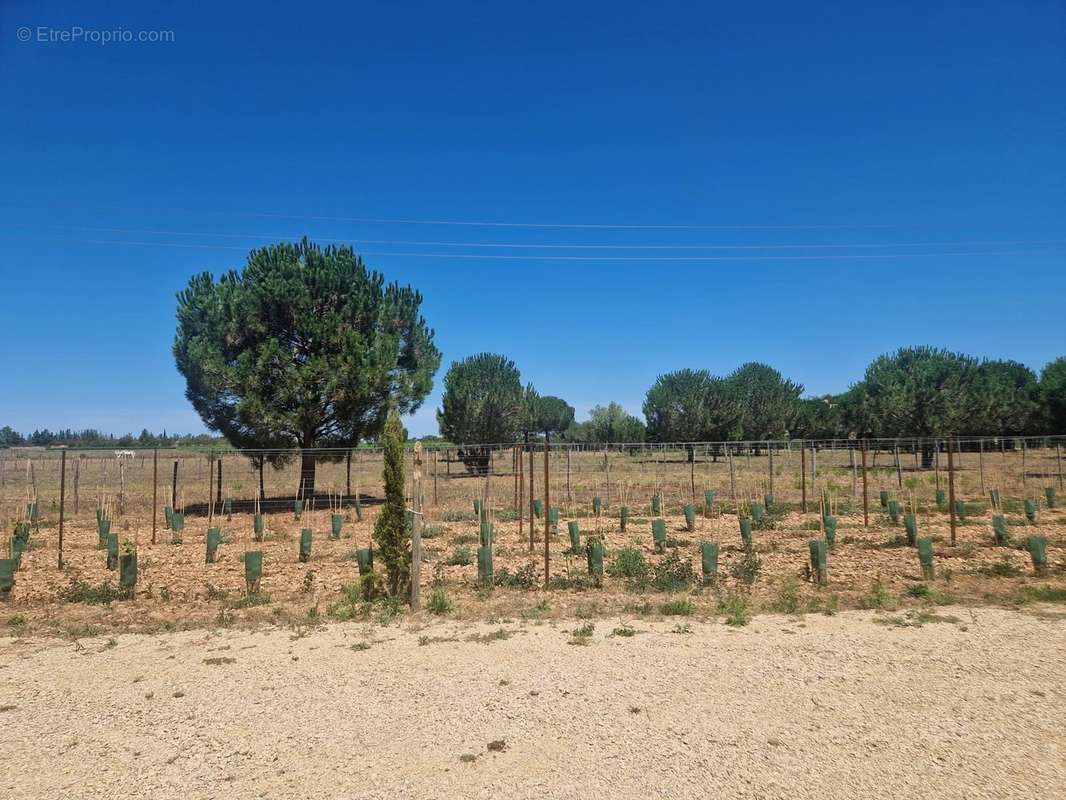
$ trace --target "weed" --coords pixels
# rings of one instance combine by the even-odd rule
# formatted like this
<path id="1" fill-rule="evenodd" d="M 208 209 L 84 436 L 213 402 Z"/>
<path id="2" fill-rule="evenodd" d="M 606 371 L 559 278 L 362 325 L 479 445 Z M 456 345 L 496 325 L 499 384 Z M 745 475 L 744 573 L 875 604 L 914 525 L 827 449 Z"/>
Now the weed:
<path id="1" fill-rule="evenodd" d="M 928 598 L 931 592 L 928 585 L 923 583 L 907 585 L 905 592 L 909 597 L 918 598 Z"/>
<path id="2" fill-rule="evenodd" d="M 621 549 L 607 568 L 608 575 L 625 579 L 628 589 L 639 590 L 645 588 L 649 580 L 649 567 L 641 550 L 635 547 L 627 547 Z"/>
<path id="3" fill-rule="evenodd" d="M 696 578 L 690 559 L 681 559 L 676 552 L 671 552 L 658 563 L 652 567 L 652 575 L 651 582 L 656 590 L 666 592 L 680 591 L 689 587 L 695 582 Z"/>
<path id="4" fill-rule="evenodd" d="M 719 600 L 718 607 L 719 612 L 725 615 L 726 624 L 739 627 L 747 625 L 751 617 L 748 601 L 742 594 L 728 593 Z"/>
<path id="5" fill-rule="evenodd" d="M 1015 577 L 1021 575 L 1022 571 L 1010 561 L 1008 557 L 1004 556 L 1000 562 L 992 564 L 983 565 L 978 568 L 977 572 L 983 575 L 994 577 Z"/>
<path id="6" fill-rule="evenodd" d="M 505 566 L 494 572 L 494 585 L 528 590 L 536 588 L 540 581 L 539 571 L 535 563 L 531 562 L 511 572 Z"/>
<path id="7" fill-rule="evenodd" d="M 881 581 L 877 579 L 872 584 L 869 592 L 860 602 L 861 607 L 868 609 L 887 609 L 891 604 L 891 597 L 887 589 Z"/>
<path id="8" fill-rule="evenodd" d="M 1066 602 L 1066 588 L 1059 588 L 1047 586 L 1039 587 L 1031 587 L 1027 586 L 1021 588 L 1012 595 L 1012 600 L 1017 604 L 1025 604 L 1033 602 Z"/>
<path id="9" fill-rule="evenodd" d="M 637 630 L 627 623 L 623 623 L 612 630 L 610 635 L 616 637 L 621 637 L 626 638 L 636 636 Z"/>
<path id="10" fill-rule="evenodd" d="M 263 592 L 258 592 L 253 594 L 248 594 L 236 599 L 225 601 L 224 608 L 235 609 L 240 609 L 258 606 L 271 603 L 270 594 Z"/>
<path id="11" fill-rule="evenodd" d="M 7 625 L 11 627 L 21 628 L 26 626 L 27 622 L 26 618 L 21 614 L 14 614 L 7 620 Z"/>
<path id="12" fill-rule="evenodd" d="M 453 609 L 453 602 L 442 587 L 437 586 L 431 589 L 426 604 L 427 610 L 434 614 L 439 616 L 447 614 Z"/>
<path id="13" fill-rule="evenodd" d="M 678 634 L 688 634 L 692 633 L 692 626 L 688 623 L 677 623 L 671 631 L 671 633 Z"/>
<path id="14" fill-rule="evenodd" d="M 626 613 L 630 613 L 642 616 L 646 616 L 652 613 L 654 609 L 649 601 L 642 601 L 644 602 L 626 604 L 623 609 Z"/>
<path id="15" fill-rule="evenodd" d="M 369 642 L 364 641 L 360 641 L 351 645 L 350 648 L 353 651 L 357 652 L 369 650 L 371 646 Z"/>
<path id="16" fill-rule="evenodd" d="M 210 582 L 206 584 L 206 596 L 208 600 L 224 600 L 227 595 L 226 591 L 217 587 Z"/>
<path id="17" fill-rule="evenodd" d="M 468 641 L 485 644 L 508 639 L 513 633 L 505 628 L 499 628 L 487 633 L 475 633 L 466 637 L 466 641 Z"/>
<path id="18" fill-rule="evenodd" d="M 587 645 L 590 641 L 594 633 L 595 625 L 592 621 L 587 621 L 573 631 L 572 630 L 570 644 L 583 645 Z"/>
<path id="19" fill-rule="evenodd" d="M 459 760 L 463 763 L 472 763 L 476 761 L 477 757 L 475 754 L 465 753 L 460 755 Z"/>
<path id="20" fill-rule="evenodd" d="M 474 556 L 472 551 L 467 546 L 460 546 L 455 548 L 449 557 L 445 560 L 445 564 L 449 566 L 468 566 L 474 563 Z"/>
<path id="21" fill-rule="evenodd" d="M 795 614 L 799 612 L 800 608 L 800 599 L 798 582 L 793 577 L 787 577 L 782 582 L 778 588 L 778 594 L 773 606 L 775 611 L 785 614 Z"/>
<path id="22" fill-rule="evenodd" d="M 113 586 L 109 580 L 103 582 L 95 587 L 83 580 L 75 578 L 71 580 L 70 584 L 58 592 L 59 599 L 71 603 L 100 604 L 105 605 L 119 599 L 123 594 Z"/>
<path id="23" fill-rule="evenodd" d="M 212 657 L 205 659 L 203 663 L 207 665 L 226 665 L 235 663 L 236 659 L 232 657 Z"/>
<path id="24" fill-rule="evenodd" d="M 690 616 L 693 610 L 690 600 L 683 598 L 679 598 L 662 603 L 659 608 L 660 613 L 665 616 Z"/>
<path id="25" fill-rule="evenodd" d="M 753 550 L 746 550 L 740 560 L 733 562 L 730 566 L 730 574 L 735 578 L 750 586 L 755 582 L 761 570 L 761 561 L 757 553 Z"/>

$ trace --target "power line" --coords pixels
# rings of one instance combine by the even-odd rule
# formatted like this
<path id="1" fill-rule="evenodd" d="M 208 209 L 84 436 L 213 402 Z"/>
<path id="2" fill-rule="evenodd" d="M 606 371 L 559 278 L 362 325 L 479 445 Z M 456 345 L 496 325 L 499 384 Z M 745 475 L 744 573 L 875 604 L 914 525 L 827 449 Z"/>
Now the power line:
<path id="1" fill-rule="evenodd" d="M 937 241 L 921 242 L 760 244 L 590 244 L 447 241 L 395 239 L 366 239 L 358 237 L 327 237 L 289 233 L 234 233 L 109 227 L 45 225 L 48 229 L 88 232 L 233 238 L 262 239 L 298 239 L 305 235 L 318 242 L 383 245 L 518 249 L 629 250 L 772 250 L 859 249 L 933 247 L 1020 246 L 1058 244 L 1066 243 L 1066 239 Z M 16 223 L 0 223 L 7 226 L 31 227 Z"/>
<path id="2" fill-rule="evenodd" d="M 877 260 L 915 258 L 1043 255 L 1066 254 L 1066 250 L 1016 250 L 1012 251 L 977 251 L 961 252 L 947 251 L 931 253 L 802 255 L 764 256 L 624 256 L 555 256 L 459 253 L 437 253 L 382 251 L 363 251 L 361 256 L 424 258 L 466 260 L 544 261 L 591 262 L 720 262 L 743 261 L 807 261 L 830 260 Z M 190 243 L 152 242 L 125 240 L 85 240 L 89 244 L 124 245 L 204 249 L 222 249 L 243 251 L 247 249 L 234 245 Z"/>

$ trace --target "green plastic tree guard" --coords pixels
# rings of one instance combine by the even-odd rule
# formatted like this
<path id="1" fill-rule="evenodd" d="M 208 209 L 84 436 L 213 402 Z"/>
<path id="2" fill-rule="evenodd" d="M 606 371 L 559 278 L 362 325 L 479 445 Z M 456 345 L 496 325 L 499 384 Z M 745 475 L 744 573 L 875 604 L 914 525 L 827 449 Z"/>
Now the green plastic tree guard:
<path id="1" fill-rule="evenodd" d="M 363 516 L 360 498 L 358 492 L 354 497 L 354 505 L 356 513 L 356 517 L 357 521 L 362 521 Z"/>
<path id="2" fill-rule="evenodd" d="M 956 500 L 955 505 L 955 512 L 957 520 L 961 523 L 965 522 L 967 517 L 967 509 L 965 501 L 961 500 Z"/>
<path id="3" fill-rule="evenodd" d="M 823 518 L 823 526 L 826 542 L 828 547 L 832 547 L 835 543 L 838 522 L 836 517 L 832 515 L 825 515 Z"/>
<path id="4" fill-rule="evenodd" d="M 1055 488 L 1051 487 L 1045 487 L 1045 496 L 1048 508 L 1051 509 L 1056 508 L 1057 496 Z"/>
<path id="5" fill-rule="evenodd" d="M 491 547 L 494 539 L 494 531 L 493 524 L 486 521 L 480 522 L 479 537 L 479 544 L 483 547 Z"/>
<path id="6" fill-rule="evenodd" d="M 164 509 L 165 525 L 165 529 L 169 530 L 171 528 L 173 512 L 173 508 L 170 506 L 165 506 Z M 97 513 L 98 526 L 103 518 L 102 513 L 98 508 Z"/>
<path id="7" fill-rule="evenodd" d="M 997 514 L 992 517 L 992 522 L 995 544 L 1002 546 L 1008 544 L 1009 538 L 1008 527 L 1004 515 Z"/>
<path id="8" fill-rule="evenodd" d="M 28 522 L 22 521 L 15 524 L 14 537 L 20 540 L 24 544 L 28 543 L 30 535 L 31 529 Z"/>
<path id="9" fill-rule="evenodd" d="M 1024 509 L 1026 518 L 1030 524 L 1035 524 L 1037 519 L 1037 504 L 1035 500 L 1029 499 L 1024 500 Z"/>
<path id="10" fill-rule="evenodd" d="M 294 517 L 297 521 L 301 519 L 304 507 L 304 501 L 300 499 L 294 501 Z"/>
<path id="11" fill-rule="evenodd" d="M 136 552 L 129 552 L 122 554 L 119 560 L 119 586 L 123 593 L 128 598 L 132 598 L 134 594 L 137 578 L 137 566 L 138 562 Z"/>
<path id="12" fill-rule="evenodd" d="M 745 550 L 751 551 L 753 545 L 752 538 L 752 519 L 743 516 L 739 521 L 740 533 Z"/>
<path id="13" fill-rule="evenodd" d="M 36 524 L 39 519 L 39 508 L 37 502 L 32 502 L 27 505 L 27 515 L 29 520 L 32 524 Z"/>
<path id="14" fill-rule="evenodd" d="M 812 577 L 817 585 L 824 585 L 827 581 L 827 546 L 825 541 L 820 539 L 811 539 L 809 542 L 810 568 Z"/>
<path id="15" fill-rule="evenodd" d="M 10 545 L 11 560 L 15 562 L 16 571 L 21 568 L 21 557 L 25 546 L 25 542 L 17 536 L 13 535 L 11 538 Z"/>
<path id="16" fill-rule="evenodd" d="M 908 545 L 912 547 L 916 545 L 918 534 L 918 523 L 916 514 L 913 512 L 908 512 L 904 518 L 904 522 L 907 540 Z"/>
<path id="17" fill-rule="evenodd" d="M 715 499 L 715 490 L 706 490 L 704 493 L 704 513 L 708 518 L 712 512 Z"/>
<path id="18" fill-rule="evenodd" d="M 369 574 L 373 568 L 372 551 L 368 548 L 361 548 L 356 551 L 357 562 L 360 575 Z"/>
<path id="19" fill-rule="evenodd" d="M 594 514 L 598 516 L 601 512 L 602 508 L 602 499 L 598 496 L 594 496 L 592 500 L 592 506 Z"/>
<path id="20" fill-rule="evenodd" d="M 685 517 L 687 530 L 692 533 L 695 529 L 696 509 L 694 505 L 689 504 L 684 507 L 684 515 Z"/>
<path id="21" fill-rule="evenodd" d="M 629 516 L 630 510 L 628 506 L 623 506 L 620 510 L 620 529 L 622 533 L 626 532 Z"/>
<path id="22" fill-rule="evenodd" d="M 774 503 L 774 495 L 770 494 L 764 494 L 764 507 L 768 512 L 772 510 Z"/>
<path id="23" fill-rule="evenodd" d="M 537 519 L 541 518 L 543 514 L 543 502 L 539 499 L 533 499 L 533 508 L 534 514 Z"/>
<path id="24" fill-rule="evenodd" d="M 331 516 L 331 539 L 340 539 L 343 526 L 343 516 L 338 513 L 333 513 Z"/>
<path id="25" fill-rule="evenodd" d="M 264 531 L 264 521 L 261 512 L 254 515 L 253 530 L 255 541 L 259 542 L 263 541 Z"/>
<path id="26" fill-rule="evenodd" d="M 217 559 L 217 549 L 221 539 L 219 527 L 212 527 L 208 529 L 206 537 L 206 563 L 214 563 Z"/>
<path id="27" fill-rule="evenodd" d="M 917 541 L 918 556 L 924 580 L 932 580 L 935 576 L 933 545 L 932 540 L 927 537 L 919 537 Z"/>
<path id="28" fill-rule="evenodd" d="M 879 493 L 880 504 L 882 508 L 887 508 L 889 500 L 889 492 L 885 490 L 881 490 Z"/>
<path id="29" fill-rule="evenodd" d="M 717 542 L 706 542 L 701 542 L 700 549 L 702 571 L 704 582 L 709 583 L 715 581 L 717 576 L 719 552 L 719 546 Z"/>
<path id="30" fill-rule="evenodd" d="M 301 529 L 299 545 L 299 562 L 304 563 L 309 561 L 311 555 L 312 535 L 312 529 L 308 528 Z"/>
<path id="31" fill-rule="evenodd" d="M 493 584 L 493 565 L 492 548 L 483 546 L 478 548 L 478 582 L 483 587 L 491 587 Z"/>
<path id="32" fill-rule="evenodd" d="M 226 498 L 223 503 L 223 512 L 226 516 L 227 520 L 232 519 L 233 507 L 233 500 L 230 498 Z"/>
<path id="33" fill-rule="evenodd" d="M 118 562 L 118 537 L 117 533 L 109 533 L 107 537 L 106 546 L 106 566 L 108 570 L 113 570 L 117 568 Z"/>
<path id="34" fill-rule="evenodd" d="M 558 507 L 553 507 L 548 509 L 548 519 L 552 532 L 556 532 L 558 527 L 559 519 L 560 515 Z"/>
<path id="35" fill-rule="evenodd" d="M 664 520 L 660 518 L 652 521 L 652 527 L 653 545 L 655 552 L 662 553 L 665 549 L 667 537 L 666 524 Z"/>
<path id="36" fill-rule="evenodd" d="M 762 504 L 754 503 L 751 506 L 751 516 L 753 521 L 757 523 L 762 522 L 765 517 L 765 509 Z"/>
<path id="37" fill-rule="evenodd" d="M 992 509 L 997 511 L 1001 509 L 1000 497 L 1000 493 L 998 489 L 990 490 L 990 502 Z"/>
<path id="38" fill-rule="evenodd" d="M 482 510 L 482 505 L 480 499 L 473 499 L 473 506 L 474 514 L 476 518 L 480 519 Z"/>
<path id="39" fill-rule="evenodd" d="M 16 567 L 12 559 L 0 559 L 0 594 L 8 595 L 15 585 L 15 575 Z"/>
<path id="40" fill-rule="evenodd" d="M 172 529 L 179 532 L 183 531 L 185 518 L 184 516 L 184 512 L 174 512 L 172 515 Z"/>
<path id="41" fill-rule="evenodd" d="M 98 546 L 102 547 L 106 546 L 106 542 L 107 536 L 110 532 L 111 522 L 105 517 L 101 517 L 98 521 Z"/>
<path id="42" fill-rule="evenodd" d="M 887 508 L 889 517 L 892 523 L 898 524 L 899 520 L 899 505 L 898 501 L 893 499 L 888 501 L 888 504 Z"/>
<path id="43" fill-rule="evenodd" d="M 947 510 L 947 505 L 946 494 L 944 490 L 938 489 L 935 494 L 935 500 L 938 511 L 943 512 Z"/>
<path id="44" fill-rule="evenodd" d="M 245 553 L 244 562 L 246 586 L 246 590 L 248 594 L 254 594 L 258 593 L 262 576 L 263 560 L 263 551 L 249 551 Z"/>
<path id="45" fill-rule="evenodd" d="M 1026 541 L 1027 548 L 1032 560 L 1035 574 L 1042 575 L 1046 573 L 1047 569 L 1047 560 L 1046 549 L 1047 541 L 1045 536 L 1041 535 L 1030 535 Z"/>
<path id="46" fill-rule="evenodd" d="M 587 542 L 586 548 L 588 572 L 597 587 L 602 583 L 603 570 L 603 558 L 604 550 L 602 541 L 598 539 L 592 539 Z"/>
<path id="47" fill-rule="evenodd" d="M 660 496 L 656 494 L 652 496 L 651 505 L 651 511 L 653 515 L 661 515 L 661 503 Z"/>
<path id="48" fill-rule="evenodd" d="M 580 538 L 579 523 L 576 521 L 568 521 L 568 530 L 570 541 L 571 552 L 575 554 L 579 553 L 580 543 Z"/>

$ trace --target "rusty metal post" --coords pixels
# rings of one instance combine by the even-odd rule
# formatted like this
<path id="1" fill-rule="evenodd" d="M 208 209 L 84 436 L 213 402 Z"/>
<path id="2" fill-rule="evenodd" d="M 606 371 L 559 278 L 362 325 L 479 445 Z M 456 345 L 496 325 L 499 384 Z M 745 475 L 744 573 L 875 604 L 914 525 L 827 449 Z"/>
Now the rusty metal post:
<path id="1" fill-rule="evenodd" d="M 153 450 L 153 491 L 152 514 L 152 537 L 151 541 L 153 545 L 156 543 L 157 534 L 158 492 L 158 448 Z"/>
<path id="2" fill-rule="evenodd" d="M 544 512 L 545 525 L 544 540 L 544 555 L 545 589 L 549 589 L 550 573 L 550 508 L 550 474 L 549 470 L 550 452 L 550 442 L 546 434 L 544 449 L 544 487 L 545 491 Z"/>
<path id="3" fill-rule="evenodd" d="M 863 500 L 864 527 L 869 527 L 868 496 L 867 454 L 867 443 L 863 439 L 861 455 L 862 474 Z"/>

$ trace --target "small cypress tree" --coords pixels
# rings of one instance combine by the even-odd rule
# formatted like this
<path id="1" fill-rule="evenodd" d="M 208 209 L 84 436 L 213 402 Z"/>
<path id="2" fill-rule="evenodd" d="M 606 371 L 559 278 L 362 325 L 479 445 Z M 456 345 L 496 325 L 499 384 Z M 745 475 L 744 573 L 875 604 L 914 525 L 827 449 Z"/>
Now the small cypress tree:
<path id="1" fill-rule="evenodd" d="M 386 584 L 389 594 L 395 597 L 405 593 L 409 589 L 411 559 L 409 537 L 405 522 L 404 461 L 403 445 L 404 439 L 402 424 L 395 408 L 390 408 L 382 435 L 383 461 L 383 475 L 385 490 L 385 503 L 375 523 L 374 536 L 381 558 L 386 568 Z"/>

